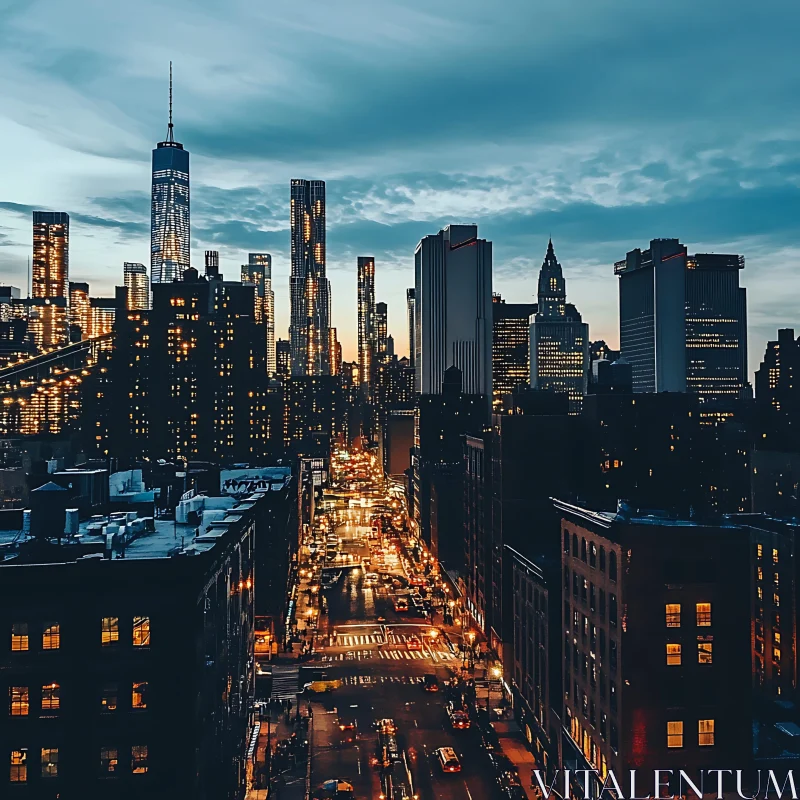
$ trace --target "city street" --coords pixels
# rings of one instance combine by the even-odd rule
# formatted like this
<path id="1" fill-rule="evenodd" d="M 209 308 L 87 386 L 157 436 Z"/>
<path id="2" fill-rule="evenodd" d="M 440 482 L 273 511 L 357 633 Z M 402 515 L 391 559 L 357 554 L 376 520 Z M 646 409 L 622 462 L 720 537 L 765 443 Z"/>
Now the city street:
<path id="1" fill-rule="evenodd" d="M 460 635 L 441 623 L 445 594 L 441 584 L 406 557 L 407 537 L 402 499 L 382 495 L 377 481 L 361 482 L 356 505 L 337 488 L 335 500 L 330 492 L 318 507 L 320 544 L 312 551 L 303 547 L 301 566 L 309 586 L 328 580 L 319 593 L 319 610 L 312 606 L 318 595 L 307 587 L 310 606 L 301 612 L 315 627 L 314 657 L 300 666 L 299 683 L 334 682 L 330 691 L 310 695 L 313 710 L 311 792 L 333 779 L 352 786 L 355 800 L 386 797 L 392 800 L 390 784 L 380 778 L 378 720 L 392 719 L 397 728 L 398 759 L 411 777 L 405 794 L 395 791 L 395 798 L 480 800 L 512 796 L 499 791 L 495 773 L 476 725 L 464 730 L 455 730 L 447 713 L 448 686 L 461 671 Z M 458 772 L 444 773 L 438 757 L 438 748 L 453 748 L 461 765 Z M 425 692 L 425 675 L 437 678 L 440 691 Z M 382 527 L 375 524 L 376 508 L 388 507 Z"/>

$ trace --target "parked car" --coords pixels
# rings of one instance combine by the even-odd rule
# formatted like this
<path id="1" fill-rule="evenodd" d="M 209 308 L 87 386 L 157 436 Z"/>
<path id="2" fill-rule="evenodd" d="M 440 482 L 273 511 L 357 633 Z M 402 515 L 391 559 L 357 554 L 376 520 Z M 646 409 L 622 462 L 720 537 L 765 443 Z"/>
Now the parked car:
<path id="1" fill-rule="evenodd" d="M 435 674 L 426 674 L 423 679 L 423 687 L 426 692 L 439 692 L 439 683 L 438 679 Z"/>

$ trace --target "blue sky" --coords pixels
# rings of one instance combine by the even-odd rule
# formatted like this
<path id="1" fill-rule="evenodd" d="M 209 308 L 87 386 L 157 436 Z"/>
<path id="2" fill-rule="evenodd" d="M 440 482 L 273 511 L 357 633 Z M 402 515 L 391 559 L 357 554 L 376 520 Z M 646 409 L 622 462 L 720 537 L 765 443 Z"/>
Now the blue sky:
<path id="1" fill-rule="evenodd" d="M 758 2 L 601 0 L 335 0 L 209 0 L 121 3 L 81 0 L 0 0 L 0 280 L 25 287 L 32 207 L 69 211 L 72 217 L 71 278 L 90 282 L 94 294 L 107 294 L 121 280 L 123 260 L 148 262 L 150 150 L 165 135 L 168 61 L 175 62 L 175 134 L 192 153 L 192 259 L 201 266 L 203 249 L 220 249 L 222 272 L 234 277 L 249 250 L 274 253 L 278 336 L 288 325 L 288 189 L 291 177 L 322 178 L 328 182 L 328 253 L 334 317 L 348 358 L 355 353 L 356 256 L 376 256 L 376 297 L 387 302 L 398 352 L 405 352 L 405 288 L 413 283 L 413 250 L 420 237 L 450 222 L 478 222 L 480 234 L 494 242 L 494 284 L 509 301 L 529 301 L 550 234 L 567 278 L 568 295 L 589 322 L 592 338 L 618 339 L 615 260 L 654 237 L 680 237 L 693 252 L 741 252 L 748 260 L 742 279 L 749 293 L 751 371 L 778 327 L 800 326 L 800 69 L 795 52 L 800 6 L 792 0 Z"/>

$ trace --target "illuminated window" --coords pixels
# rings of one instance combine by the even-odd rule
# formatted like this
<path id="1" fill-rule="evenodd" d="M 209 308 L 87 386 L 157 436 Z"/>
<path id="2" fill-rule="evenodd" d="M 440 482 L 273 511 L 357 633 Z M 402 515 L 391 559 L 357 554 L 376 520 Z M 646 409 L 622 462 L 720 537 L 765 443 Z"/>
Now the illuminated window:
<path id="1" fill-rule="evenodd" d="M 681 608 L 680 604 L 666 604 L 665 608 L 666 626 L 669 627 L 680 627 L 681 623 Z"/>
<path id="2" fill-rule="evenodd" d="M 27 651 L 29 648 L 29 644 L 28 627 L 27 623 L 12 623 L 11 646 L 11 651 Z"/>
<path id="3" fill-rule="evenodd" d="M 666 646 L 666 661 L 667 665 L 681 665 L 681 644 L 673 643 L 668 643 Z"/>
<path id="4" fill-rule="evenodd" d="M 757 555 L 758 559 L 763 557 L 763 545 L 761 544 L 757 544 Z"/>
<path id="5" fill-rule="evenodd" d="M 10 703 L 9 712 L 11 716 L 27 716 L 29 712 L 29 690 L 27 686 L 11 686 L 9 689 L 9 699 Z"/>
<path id="6" fill-rule="evenodd" d="M 118 706 L 118 683 L 109 683 L 104 685 L 101 694 L 101 710 L 105 712 L 113 712 L 117 710 Z"/>
<path id="7" fill-rule="evenodd" d="M 60 685 L 56 683 L 42 685 L 42 694 L 41 707 L 43 711 L 52 711 L 59 710 L 60 706 Z"/>
<path id="8" fill-rule="evenodd" d="M 10 782 L 16 782 L 23 783 L 27 782 L 27 749 L 11 750 L 10 761 Z"/>
<path id="9" fill-rule="evenodd" d="M 778 563 L 779 559 L 779 554 L 777 549 L 773 548 L 772 553 L 772 557 L 773 563 Z"/>
<path id="10" fill-rule="evenodd" d="M 696 623 L 698 627 L 707 627 L 711 626 L 711 603 L 696 603 Z"/>
<path id="11" fill-rule="evenodd" d="M 133 774 L 143 774 L 148 772 L 148 745 L 133 745 L 131 748 L 131 766 Z"/>
<path id="12" fill-rule="evenodd" d="M 101 641 L 103 646 L 109 646 L 119 641 L 119 621 L 118 617 L 104 617 L 102 620 L 102 626 Z"/>
<path id="13" fill-rule="evenodd" d="M 116 774 L 118 767 L 118 750 L 114 747 L 103 746 L 100 750 L 100 770 L 102 775 L 111 775 Z"/>
<path id="14" fill-rule="evenodd" d="M 59 752 L 58 748 L 41 748 L 41 778 L 53 778 L 58 776 L 58 762 Z"/>
<path id="15" fill-rule="evenodd" d="M 46 650 L 60 649 L 60 624 L 57 622 L 51 622 L 45 624 L 45 625 L 42 637 L 42 649 Z"/>
<path id="16" fill-rule="evenodd" d="M 773 661 L 778 662 L 780 662 L 781 654 L 781 650 L 777 647 L 773 647 Z"/>
<path id="17" fill-rule="evenodd" d="M 667 748 L 681 748 L 683 745 L 683 721 L 669 721 L 667 724 Z"/>
<path id="18" fill-rule="evenodd" d="M 707 664 L 709 665 L 713 663 L 713 641 L 709 638 L 698 637 L 697 647 L 698 657 L 698 664 Z"/>
<path id="19" fill-rule="evenodd" d="M 699 746 L 714 746 L 714 733 L 715 723 L 713 719 L 698 720 L 698 742 Z"/>
<path id="20" fill-rule="evenodd" d="M 132 692 L 132 709 L 147 709 L 147 697 L 148 681 L 141 681 L 139 682 L 134 682 Z"/>
<path id="21" fill-rule="evenodd" d="M 150 617 L 138 616 L 133 618 L 133 645 L 136 647 L 150 647 Z"/>

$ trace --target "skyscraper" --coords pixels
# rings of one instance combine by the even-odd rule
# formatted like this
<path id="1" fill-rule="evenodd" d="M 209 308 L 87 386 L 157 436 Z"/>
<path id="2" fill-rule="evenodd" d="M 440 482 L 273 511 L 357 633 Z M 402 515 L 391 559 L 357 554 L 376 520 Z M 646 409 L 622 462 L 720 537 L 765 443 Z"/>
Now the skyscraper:
<path id="1" fill-rule="evenodd" d="M 483 394 L 490 402 L 492 389 L 492 243 L 478 238 L 477 225 L 450 225 L 437 234 L 427 236 L 420 241 L 415 251 L 415 315 L 414 360 L 416 371 L 416 390 L 423 394 L 439 394 L 442 390 L 445 370 L 454 365 L 461 371 L 464 394 Z"/>
<path id="2" fill-rule="evenodd" d="M 291 183 L 290 214 L 291 232 L 290 315 L 291 367 L 293 376 L 330 374 L 329 330 L 330 324 L 330 290 L 326 272 L 326 244 L 325 181 L 293 179 Z"/>
<path id="3" fill-rule="evenodd" d="M 416 343 L 415 345 L 416 329 L 415 298 L 415 290 L 413 287 L 406 290 L 407 306 L 408 341 L 409 347 L 409 358 L 410 366 L 415 367 L 415 357 Z"/>
<path id="4" fill-rule="evenodd" d="M 388 336 L 388 307 L 385 302 L 376 303 L 375 313 L 376 359 L 381 363 L 385 361 L 387 357 L 389 349 Z"/>
<path id="5" fill-rule="evenodd" d="M 206 250 L 204 254 L 205 277 L 208 279 L 219 277 L 220 273 L 219 266 L 219 252 Z"/>
<path id="6" fill-rule="evenodd" d="M 153 284 L 168 283 L 181 278 L 183 273 L 190 265 L 190 208 L 189 153 L 182 145 L 174 140 L 172 116 L 172 68 L 170 62 L 170 93 L 168 134 L 166 140 L 158 143 L 152 154 L 151 250 L 151 280 Z"/>
<path id="7" fill-rule="evenodd" d="M 148 310 L 150 305 L 149 298 L 150 292 L 147 271 L 145 265 L 140 263 L 124 262 L 124 283 L 128 291 L 128 310 Z"/>
<path id="8" fill-rule="evenodd" d="M 289 376 L 291 372 L 291 352 L 290 341 L 285 339 L 278 339 L 276 343 L 276 373 L 278 376 L 285 377 Z"/>
<path id="9" fill-rule="evenodd" d="M 90 337 L 91 321 L 91 315 L 92 311 L 88 283 L 82 282 L 69 282 L 69 311 L 68 316 L 70 328 L 70 341 L 80 341 Z"/>
<path id="10" fill-rule="evenodd" d="M 544 389 L 567 393 L 569 397 L 570 414 L 579 414 L 588 383 L 589 357 L 589 330 L 574 305 L 566 304 L 566 289 L 561 266 L 556 257 L 550 240 L 539 277 L 537 313 L 531 318 L 530 331 L 530 384 L 533 389 Z"/>
<path id="11" fill-rule="evenodd" d="M 746 292 L 739 285 L 739 271 L 744 268 L 744 257 L 737 255 L 709 254 L 687 255 L 687 248 L 676 239 L 651 240 L 648 251 L 632 250 L 613 267 L 620 279 L 620 333 L 621 355 L 632 365 L 634 392 L 693 392 L 705 400 L 740 396 L 747 383 Z"/>
<path id="12" fill-rule="evenodd" d="M 33 211 L 32 309 L 31 327 L 37 348 L 50 348 L 62 346 L 68 341 L 67 305 L 69 276 L 69 217 L 68 213 Z"/>
<path id="13" fill-rule="evenodd" d="M 358 273 L 358 354 L 359 375 L 363 399 L 368 401 L 371 396 L 371 385 L 373 374 L 373 362 L 376 351 L 375 302 L 374 280 L 375 274 L 375 266 L 374 257 L 358 257 L 357 267 Z"/>
<path id="14" fill-rule="evenodd" d="M 511 393 L 521 384 L 527 384 L 530 378 L 530 318 L 537 310 L 536 303 L 516 304 L 506 303 L 499 294 L 494 294 L 492 308 L 493 313 L 492 368 L 493 409 L 498 410 L 502 404 L 503 397 Z"/>
<path id="15" fill-rule="evenodd" d="M 256 321 L 265 325 L 266 335 L 266 368 L 269 375 L 275 374 L 277 369 L 276 359 L 274 301 L 274 292 L 272 288 L 272 271 L 271 254 L 265 253 L 249 253 L 248 264 L 241 267 L 241 278 L 243 282 L 249 282 L 256 285 Z"/>

